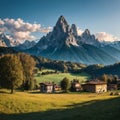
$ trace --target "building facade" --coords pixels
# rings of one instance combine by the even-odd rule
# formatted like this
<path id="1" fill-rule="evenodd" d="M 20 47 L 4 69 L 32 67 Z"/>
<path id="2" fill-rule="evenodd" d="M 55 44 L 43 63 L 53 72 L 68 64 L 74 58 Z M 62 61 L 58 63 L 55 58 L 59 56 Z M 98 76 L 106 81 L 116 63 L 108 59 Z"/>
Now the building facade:
<path id="1" fill-rule="evenodd" d="M 50 93 L 54 91 L 54 87 L 53 83 L 40 83 L 40 92 L 45 93 Z"/>
<path id="2" fill-rule="evenodd" d="M 107 83 L 105 82 L 100 81 L 96 80 L 98 81 L 93 81 L 87 82 L 87 83 L 82 85 L 84 91 L 98 93 L 107 92 Z"/>
<path id="3" fill-rule="evenodd" d="M 47 82 L 43 83 L 39 83 L 40 85 L 40 92 L 43 93 L 51 93 L 56 92 L 61 90 L 61 87 L 56 84 L 53 83 L 55 82 Z"/>

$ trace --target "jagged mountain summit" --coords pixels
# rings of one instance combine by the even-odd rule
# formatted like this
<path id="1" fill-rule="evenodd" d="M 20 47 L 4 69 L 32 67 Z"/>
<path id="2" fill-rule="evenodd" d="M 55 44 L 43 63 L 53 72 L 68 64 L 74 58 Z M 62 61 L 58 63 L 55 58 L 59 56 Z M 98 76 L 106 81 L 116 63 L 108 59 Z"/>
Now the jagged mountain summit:
<path id="1" fill-rule="evenodd" d="M 11 47 L 11 42 L 6 36 L 4 33 L 1 33 L 0 36 L 0 47 Z"/>
<path id="2" fill-rule="evenodd" d="M 28 52 L 35 55 L 57 60 L 63 60 L 68 61 L 79 62 L 87 64 L 111 64 L 119 61 L 118 58 L 115 57 L 108 52 L 110 51 L 105 51 L 101 45 L 101 43 L 96 39 L 94 35 L 91 35 L 90 31 L 87 29 L 83 32 L 81 36 L 79 36 L 77 32 L 77 28 L 75 24 L 72 24 L 72 26 L 69 25 L 64 17 L 65 16 L 60 16 L 54 27 L 52 32 L 48 33 L 46 36 L 42 37 L 38 43 L 27 51 Z M 114 51 L 115 53 L 115 48 Z M 119 52 L 120 52 L 120 51 L 116 51 Z"/>

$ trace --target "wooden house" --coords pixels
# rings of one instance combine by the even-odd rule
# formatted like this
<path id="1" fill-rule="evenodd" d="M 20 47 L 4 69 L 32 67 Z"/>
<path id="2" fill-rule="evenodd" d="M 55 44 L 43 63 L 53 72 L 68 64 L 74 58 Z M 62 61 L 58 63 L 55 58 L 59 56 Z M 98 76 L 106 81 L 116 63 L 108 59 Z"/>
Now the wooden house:
<path id="1" fill-rule="evenodd" d="M 90 81 L 82 85 L 84 91 L 98 93 L 107 92 L 107 83 L 99 80 L 94 80 Z"/>

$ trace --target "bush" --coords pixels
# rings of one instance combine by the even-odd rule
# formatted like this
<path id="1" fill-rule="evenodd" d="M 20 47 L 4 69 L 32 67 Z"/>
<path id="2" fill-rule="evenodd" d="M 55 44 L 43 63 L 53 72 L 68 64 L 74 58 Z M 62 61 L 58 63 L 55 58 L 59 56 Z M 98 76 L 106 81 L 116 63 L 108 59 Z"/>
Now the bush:
<path id="1" fill-rule="evenodd" d="M 60 84 L 62 89 L 64 92 L 68 92 L 70 85 L 69 79 L 67 77 L 63 78 L 63 79 Z"/>

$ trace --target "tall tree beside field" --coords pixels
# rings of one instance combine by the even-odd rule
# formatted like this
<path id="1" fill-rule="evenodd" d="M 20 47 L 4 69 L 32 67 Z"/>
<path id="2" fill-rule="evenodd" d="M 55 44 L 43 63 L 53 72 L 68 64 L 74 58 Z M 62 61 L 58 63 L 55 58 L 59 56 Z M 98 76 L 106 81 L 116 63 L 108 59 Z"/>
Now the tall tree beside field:
<path id="1" fill-rule="evenodd" d="M 19 57 L 18 57 L 15 55 L 6 55 L 1 58 L 0 59 L 0 69 L 1 67 L 0 72 L 0 83 L 1 87 L 9 89 L 11 89 L 11 93 L 13 93 L 15 88 L 20 87 L 23 82 L 23 68 L 21 63 Z"/>
<path id="2" fill-rule="evenodd" d="M 18 55 L 20 58 L 20 60 L 22 64 L 23 68 L 24 80 L 23 84 L 23 88 L 27 90 L 30 89 L 34 89 L 34 81 L 33 74 L 36 63 L 34 59 L 32 59 L 34 58 L 30 56 L 30 55 L 22 53 L 19 53 Z"/>
<path id="3" fill-rule="evenodd" d="M 70 86 L 70 83 L 68 78 L 66 77 L 62 79 L 64 80 L 61 81 L 61 87 L 63 91 L 64 89 L 64 92 L 67 92 Z"/>

